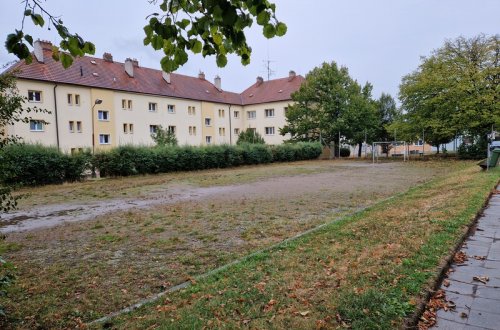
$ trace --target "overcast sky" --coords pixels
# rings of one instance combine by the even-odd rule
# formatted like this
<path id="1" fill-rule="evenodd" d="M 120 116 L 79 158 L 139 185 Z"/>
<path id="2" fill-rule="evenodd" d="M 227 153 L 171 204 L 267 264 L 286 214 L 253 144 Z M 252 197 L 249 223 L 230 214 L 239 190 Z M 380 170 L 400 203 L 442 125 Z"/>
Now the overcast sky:
<path id="1" fill-rule="evenodd" d="M 237 57 L 231 56 L 225 69 L 217 68 L 214 58 L 204 58 L 190 54 L 188 63 L 176 72 L 196 77 L 200 70 L 205 72 L 207 79 L 212 81 L 215 75 L 221 75 L 223 89 L 239 93 L 252 84 L 257 76 L 267 77 L 264 63 L 269 58 L 274 75 L 270 79 L 287 76 L 290 69 L 305 76 L 310 70 L 324 62 L 334 61 L 349 68 L 350 75 L 361 83 L 368 81 L 374 85 L 374 98 L 385 92 L 396 97 L 401 77 L 416 69 L 422 56 L 429 55 L 432 50 L 441 46 L 446 39 L 452 39 L 461 35 L 469 37 L 482 33 L 490 35 L 500 33 L 500 0 L 349 0 L 344 1 L 328 0 L 274 0 L 277 6 L 277 18 L 288 25 L 288 33 L 283 37 L 266 40 L 261 33 L 261 27 L 255 24 L 247 34 L 247 39 L 253 50 L 251 65 L 242 66 Z M 59 15 L 70 30 L 95 43 L 97 58 L 105 52 L 113 53 L 115 61 L 123 62 L 127 57 L 137 58 L 141 66 L 160 68 L 161 53 L 142 45 L 144 34 L 142 29 L 146 22 L 146 16 L 158 10 L 146 0 L 88 0 L 82 1 L 46 0 L 45 5 L 51 14 Z M 0 65 L 16 59 L 4 49 L 4 41 L 7 34 L 20 27 L 24 8 L 20 0 L 1 0 L 0 11 L 0 28 L 1 34 Z M 26 20 L 25 32 L 57 44 L 59 40 L 56 31 L 32 27 L 31 20 Z"/>

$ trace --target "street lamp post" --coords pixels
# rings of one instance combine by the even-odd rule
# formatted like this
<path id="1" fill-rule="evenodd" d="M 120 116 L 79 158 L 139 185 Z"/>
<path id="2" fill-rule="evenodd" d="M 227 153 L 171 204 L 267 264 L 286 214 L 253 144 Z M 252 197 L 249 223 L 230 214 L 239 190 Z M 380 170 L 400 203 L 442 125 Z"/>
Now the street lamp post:
<path id="1" fill-rule="evenodd" d="M 94 119 L 95 121 L 94 112 L 95 105 L 102 104 L 103 101 L 100 99 L 95 99 L 95 101 L 92 107 L 91 112 L 92 132 L 92 155 L 96 154 L 95 153 L 95 128 Z M 91 173 L 92 178 L 96 178 L 96 174 L 95 167 L 93 164 L 92 169 L 92 175 Z"/>

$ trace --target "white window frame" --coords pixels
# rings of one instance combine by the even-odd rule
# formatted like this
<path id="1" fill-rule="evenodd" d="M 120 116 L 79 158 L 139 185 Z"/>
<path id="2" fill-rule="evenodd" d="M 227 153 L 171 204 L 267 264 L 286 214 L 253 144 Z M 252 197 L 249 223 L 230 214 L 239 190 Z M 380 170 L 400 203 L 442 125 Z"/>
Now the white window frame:
<path id="1" fill-rule="evenodd" d="M 167 112 L 170 114 L 174 114 L 175 112 L 175 105 L 171 104 L 168 104 L 167 107 Z"/>
<path id="2" fill-rule="evenodd" d="M 123 127 L 122 129 L 124 134 L 128 134 L 128 123 L 123 123 Z"/>
<path id="3" fill-rule="evenodd" d="M 239 135 L 240 133 L 240 129 L 238 128 L 234 128 L 234 135 Z"/>
<path id="4" fill-rule="evenodd" d="M 76 121 L 76 130 L 78 133 L 82 133 L 83 128 L 82 123 L 82 121 Z"/>
<path id="5" fill-rule="evenodd" d="M 69 129 L 70 133 L 74 133 L 75 131 L 75 122 L 73 121 L 69 121 Z"/>
<path id="6" fill-rule="evenodd" d="M 149 102 L 148 106 L 149 112 L 157 112 L 158 106 L 158 104 L 154 102 Z"/>
<path id="7" fill-rule="evenodd" d="M 233 114 L 234 119 L 235 118 L 239 118 L 239 111 L 234 111 Z"/>
<path id="8" fill-rule="evenodd" d="M 34 103 L 40 103 L 43 101 L 42 96 L 42 91 L 36 90 L 28 90 L 28 101 Z M 38 97 L 35 96 L 39 95 L 38 96 Z"/>
<path id="9" fill-rule="evenodd" d="M 31 120 L 29 121 L 30 127 L 30 131 L 33 132 L 44 132 L 44 126 L 45 126 L 43 121 L 41 120 Z"/>
<path id="10" fill-rule="evenodd" d="M 68 105 L 73 105 L 73 94 L 69 93 L 67 95 L 67 101 Z"/>
<path id="11" fill-rule="evenodd" d="M 247 114 L 247 119 L 252 120 L 256 119 L 256 111 L 254 110 L 252 111 L 248 111 Z"/>
<path id="12" fill-rule="evenodd" d="M 176 131 L 176 126 L 172 125 L 168 125 L 170 126 L 167 126 L 167 131 L 173 133 L 175 136 L 177 129 Z"/>
<path id="13" fill-rule="evenodd" d="M 99 134 L 99 144 L 103 145 L 107 145 L 111 144 L 111 135 L 109 134 Z M 108 141 L 105 141 L 106 140 Z"/>
<path id="14" fill-rule="evenodd" d="M 99 121 L 109 121 L 110 119 L 110 111 L 106 110 L 98 110 L 97 116 Z"/>
<path id="15" fill-rule="evenodd" d="M 129 134 L 133 134 L 134 132 L 134 125 L 133 123 L 129 123 L 129 130 L 128 128 Z"/>
<path id="16" fill-rule="evenodd" d="M 212 144 L 212 136 L 206 136 L 205 139 L 206 144 L 208 145 Z"/>
<path id="17" fill-rule="evenodd" d="M 269 108 L 271 109 L 265 109 L 265 117 L 267 118 L 271 118 L 275 117 L 275 112 L 274 108 Z"/>
<path id="18" fill-rule="evenodd" d="M 207 127 L 211 127 L 212 125 L 211 118 L 209 117 L 205 117 L 205 126 Z"/>
<path id="19" fill-rule="evenodd" d="M 80 96 L 79 94 L 75 94 L 74 97 L 74 105 L 76 106 L 80 106 L 81 100 Z"/>
<path id="20" fill-rule="evenodd" d="M 159 125 L 155 125 L 151 124 L 150 126 L 149 124 L 149 128 L 150 134 L 154 134 L 158 131 L 159 127 Z"/>
<path id="21" fill-rule="evenodd" d="M 275 135 L 275 127 L 273 126 L 271 127 L 265 127 L 265 135 Z"/>
<path id="22" fill-rule="evenodd" d="M 219 136 L 225 136 L 225 127 L 219 127 Z"/>

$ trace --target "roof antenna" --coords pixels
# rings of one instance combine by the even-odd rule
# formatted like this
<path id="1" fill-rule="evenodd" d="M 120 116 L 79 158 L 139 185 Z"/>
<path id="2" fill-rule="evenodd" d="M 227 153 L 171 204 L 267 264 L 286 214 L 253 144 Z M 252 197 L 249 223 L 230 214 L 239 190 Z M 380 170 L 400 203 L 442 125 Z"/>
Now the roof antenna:
<path id="1" fill-rule="evenodd" d="M 270 61 L 269 50 L 269 39 L 267 42 L 267 60 L 265 60 L 263 61 L 267 76 L 267 80 L 269 81 L 271 76 L 275 75 L 275 71 L 271 69 L 271 62 L 276 62 L 271 60 Z"/>
<path id="2" fill-rule="evenodd" d="M 83 69 L 81 65 L 80 67 L 80 74 L 82 78 L 83 76 Z"/>

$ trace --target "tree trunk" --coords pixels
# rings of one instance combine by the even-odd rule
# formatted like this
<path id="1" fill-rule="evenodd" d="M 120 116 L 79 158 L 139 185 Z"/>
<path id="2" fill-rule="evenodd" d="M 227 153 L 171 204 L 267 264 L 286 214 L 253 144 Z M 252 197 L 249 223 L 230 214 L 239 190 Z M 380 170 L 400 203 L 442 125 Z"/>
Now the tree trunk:
<path id="1" fill-rule="evenodd" d="M 362 142 L 359 142 L 358 145 L 359 146 L 358 151 L 358 158 L 361 158 L 362 152 Z"/>

